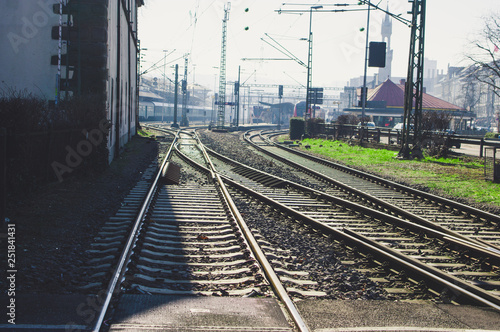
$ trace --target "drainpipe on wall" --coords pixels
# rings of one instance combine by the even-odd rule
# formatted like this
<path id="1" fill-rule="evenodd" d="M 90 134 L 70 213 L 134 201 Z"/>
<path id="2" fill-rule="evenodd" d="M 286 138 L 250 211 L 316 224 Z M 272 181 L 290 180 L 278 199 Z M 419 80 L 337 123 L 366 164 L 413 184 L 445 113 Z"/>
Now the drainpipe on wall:
<path id="1" fill-rule="evenodd" d="M 114 145 L 115 158 L 119 156 L 120 144 L 120 130 L 121 96 L 120 90 L 121 88 L 120 62 L 121 48 L 120 32 L 121 26 L 121 18 L 120 13 L 121 5 L 121 1 L 117 1 L 117 46 L 117 50 L 116 59 L 117 63 L 116 68 L 117 68 L 116 81 L 116 90 L 115 125 L 115 147 Z"/>

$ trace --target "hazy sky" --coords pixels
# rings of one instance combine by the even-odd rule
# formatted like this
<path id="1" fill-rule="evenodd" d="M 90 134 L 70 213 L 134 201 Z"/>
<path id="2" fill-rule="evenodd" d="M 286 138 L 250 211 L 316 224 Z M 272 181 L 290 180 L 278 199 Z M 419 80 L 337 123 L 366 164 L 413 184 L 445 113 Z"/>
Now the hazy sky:
<path id="1" fill-rule="evenodd" d="M 287 84 L 293 85 L 306 84 L 306 69 L 293 61 L 243 61 L 242 58 L 285 58 L 285 56 L 264 42 L 262 38 L 271 42 L 266 33 L 307 64 L 307 41 L 299 39 L 307 38 L 309 29 L 309 12 L 302 14 L 278 14 L 275 10 L 298 9 L 309 10 L 310 6 L 323 5 L 325 9 L 347 8 L 328 6 L 337 3 L 357 4 L 357 0 L 325 1 L 292 1 L 283 6 L 283 0 L 232 0 L 227 27 L 227 81 L 237 80 L 238 66 L 241 66 L 241 82 Z M 189 53 L 188 83 L 195 81 L 212 89 L 218 79 L 221 51 L 222 21 L 226 1 L 218 0 L 147 0 L 139 12 L 139 36 L 144 56 L 143 70 L 158 62 L 158 69 L 151 71 L 148 76 L 163 77 L 163 50 L 174 51 L 167 57 L 166 75 L 173 79 L 173 69 L 169 67 L 177 63 L 180 67 L 180 77 L 184 72 L 182 55 Z M 313 13 L 313 86 L 344 86 L 349 79 L 363 74 L 366 31 L 359 30 L 366 26 L 367 11 L 332 13 L 321 12 Z M 427 4 L 425 57 L 438 61 L 438 69 L 446 69 L 448 65 L 461 65 L 470 42 L 482 28 L 483 17 L 500 12 L 500 0 L 428 0 Z M 392 70 L 393 76 L 406 76 L 410 28 L 394 20 L 391 47 L 394 51 Z M 406 0 L 374 0 L 383 7 L 389 6 L 389 11 L 410 19 L 411 4 Z M 381 41 L 380 27 L 385 14 L 371 10 L 370 41 Z M 362 6 L 350 6 L 349 8 L 367 8 Z M 369 75 L 377 71 L 370 68 Z"/>

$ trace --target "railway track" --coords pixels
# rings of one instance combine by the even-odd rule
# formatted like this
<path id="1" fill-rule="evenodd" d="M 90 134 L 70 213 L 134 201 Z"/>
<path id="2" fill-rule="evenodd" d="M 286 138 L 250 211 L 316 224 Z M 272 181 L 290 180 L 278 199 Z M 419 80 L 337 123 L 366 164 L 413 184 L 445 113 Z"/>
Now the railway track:
<path id="1" fill-rule="evenodd" d="M 140 180 L 124 199 L 119 210 L 101 228 L 98 234 L 91 245 L 93 247 L 86 252 L 88 256 L 87 265 L 87 270 L 82 273 L 80 282 L 83 286 L 79 287 L 85 291 L 93 290 L 97 291 L 104 287 L 111 270 L 116 263 L 121 250 L 125 243 L 130 232 L 134 225 L 134 220 L 140 212 L 142 206 L 154 181 L 158 171 L 161 161 L 154 161 L 145 171 Z M 173 135 L 168 134 L 164 137 L 158 137 L 158 139 L 163 146 L 162 149 L 167 152 L 173 141 Z"/>
<path id="2" fill-rule="evenodd" d="M 278 243 L 270 244 L 260 233 L 256 228 L 251 230 L 258 244 L 262 249 L 267 259 L 270 260 L 275 272 L 280 276 L 280 279 L 288 284 L 287 291 L 292 294 L 292 297 L 306 298 L 307 297 L 319 297 L 321 298 L 328 297 L 328 293 L 322 289 L 319 284 L 319 280 L 312 280 L 309 272 L 302 269 L 296 269 L 294 264 L 287 264 L 287 262 L 293 262 L 301 259 L 288 250 L 278 247 Z M 206 160 L 199 150 L 180 145 L 178 151 L 202 167 L 206 164 Z M 219 162 L 215 159 L 211 158 L 215 169 L 219 171 Z M 231 196 L 240 196 L 233 190 L 231 190 Z M 257 218 L 262 217 L 261 213 Z M 249 218 L 252 215 L 248 214 Z"/>
<path id="3" fill-rule="evenodd" d="M 442 232 L 407 221 L 353 202 L 292 183 L 249 168 L 218 155 L 221 164 L 217 169 L 223 169 L 226 175 L 237 183 L 249 187 L 269 199 L 294 210 L 296 215 L 302 217 L 321 229 L 337 232 L 354 237 L 369 245 L 385 251 L 445 280 L 454 284 L 460 284 L 466 292 L 471 289 L 496 307 L 498 303 L 499 288 L 498 253 L 489 247 L 467 239 L 461 235 L 450 231 Z M 444 286 L 443 293 L 450 292 L 449 286 Z M 223 163 L 230 163 L 227 167 L 222 166 Z M 469 298 L 477 297 L 469 294 Z"/>
<path id="4" fill-rule="evenodd" d="M 447 229 L 471 239 L 487 245 L 500 252 L 500 216 L 484 211 L 447 199 L 411 188 L 379 177 L 292 149 L 280 144 L 276 144 L 259 132 L 245 134 L 246 140 L 251 143 L 255 139 L 254 147 L 260 151 L 270 155 L 332 186 L 324 191 L 343 198 L 355 196 L 358 201 L 386 211 L 390 213 L 442 231 Z"/>
<path id="5" fill-rule="evenodd" d="M 147 294 L 152 295 L 238 297 L 273 297 L 277 294 L 299 331 L 307 331 L 307 328 L 260 248 L 258 243 L 246 227 L 243 220 L 219 178 L 210 168 L 210 162 L 205 159 L 206 169 L 194 168 L 176 155 L 171 148 L 159 170 L 136 219 L 107 288 L 102 308 L 92 331 L 100 331 L 105 321 L 113 316 L 113 310 L 108 309 L 120 307 L 118 295 L 125 294 Z M 204 150 L 198 148 L 191 137 L 179 132 L 174 142 L 179 151 L 195 154 L 204 160 Z M 122 324 L 118 320 L 109 327 L 110 332 L 131 328 L 130 324 Z M 275 331 L 292 331 L 292 327 L 269 329 Z M 121 244 L 112 241 L 111 246 Z M 248 331 L 253 331 L 253 327 L 248 327 Z M 135 324 L 132 328 L 141 328 Z M 179 183 L 181 176 L 183 181 Z"/>
<path id="6" fill-rule="evenodd" d="M 390 214 L 273 176 L 237 163 L 204 147 L 191 133 L 178 133 L 174 148 L 168 153 L 147 194 L 107 288 L 102 309 L 93 330 L 99 332 L 104 321 L 113 315 L 111 308 L 119 307 L 118 294 L 140 294 L 186 296 L 198 295 L 222 297 L 273 297 L 276 293 L 300 332 L 309 330 L 291 299 L 316 298 L 341 298 L 343 293 L 356 298 L 423 299 L 454 303 L 479 303 L 500 310 L 498 291 L 498 256 L 487 247 L 479 243 L 424 227 Z M 116 322 L 109 327 L 112 332 L 130 327 Z M 283 245 L 285 231 L 294 245 Z M 308 244 L 294 248 L 297 243 L 307 238 Z M 99 249 L 110 250 L 117 243 Z M 251 222 L 249 227 L 241 215 Z M 185 180 L 178 184 L 180 176 Z"/>
<path id="7" fill-rule="evenodd" d="M 161 186 L 146 218 L 137 246 L 141 249 L 136 252 L 137 258 L 125 282 L 138 292 L 175 295 L 227 295 L 242 296 L 254 293 L 269 296 L 268 290 L 269 286 L 265 281 L 258 265 L 234 219 L 220 189 L 210 181 L 207 175 L 191 167 L 180 159 L 173 156 L 172 161 L 178 164 L 191 175 L 192 179 L 183 185 Z M 178 144 L 184 149 L 193 149 L 192 139 L 182 134 Z"/>

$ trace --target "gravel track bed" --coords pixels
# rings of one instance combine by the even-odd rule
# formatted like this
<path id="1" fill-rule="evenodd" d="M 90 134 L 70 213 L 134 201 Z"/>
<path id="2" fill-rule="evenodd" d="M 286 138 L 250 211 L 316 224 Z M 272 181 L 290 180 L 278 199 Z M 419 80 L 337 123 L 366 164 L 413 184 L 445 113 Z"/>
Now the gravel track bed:
<path id="1" fill-rule="evenodd" d="M 284 252 L 288 253 L 289 257 L 284 263 L 290 270 L 307 271 L 311 280 L 319 282 L 315 290 L 326 292 L 329 299 L 351 299 L 404 300 L 411 299 L 440 301 L 440 299 L 429 295 L 429 293 L 420 290 L 400 274 L 393 271 L 385 271 L 364 256 L 336 241 L 327 238 L 308 227 L 302 225 L 279 213 L 272 211 L 264 205 L 233 192 L 235 201 L 249 226 L 257 231 L 272 247 Z M 291 167 L 270 161 L 269 157 L 256 152 L 235 135 L 204 132 L 201 135 L 203 141 L 214 150 L 243 163 L 286 179 L 320 190 L 325 190 L 328 186 L 302 173 L 300 178 Z M 415 290 L 406 294 L 389 294 L 383 288 L 403 288 Z M 369 278 L 382 278 L 389 280 L 389 284 L 380 285 Z"/>
<path id="2" fill-rule="evenodd" d="M 366 258 L 346 249 L 342 243 L 334 242 L 313 230 L 293 221 L 282 214 L 271 211 L 263 204 L 232 192 L 233 198 L 240 212 L 251 229 L 261 235 L 263 239 L 271 244 L 272 248 L 287 254 L 288 258 L 281 262 L 286 269 L 293 271 L 301 271 L 309 273 L 308 279 L 318 283 L 314 290 L 328 293 L 323 299 L 348 299 L 381 300 L 389 299 L 384 289 L 368 278 L 365 274 L 358 272 L 353 268 L 366 269 L 370 265 Z M 355 262 L 351 266 L 343 265 L 343 261 Z M 295 299 L 301 298 L 298 294 L 294 294 Z"/>
<path id="3" fill-rule="evenodd" d="M 233 199 L 245 220 L 252 231 L 257 232 L 257 239 L 268 243 L 272 252 L 279 252 L 281 256 L 287 256 L 283 261 L 275 262 L 269 258 L 275 268 L 283 268 L 290 271 L 309 272 L 308 279 L 317 282 L 317 285 L 311 286 L 311 290 L 326 292 L 326 299 L 373 299 L 382 300 L 388 298 L 384 290 L 366 276 L 353 268 L 368 268 L 369 262 L 354 252 L 346 250 L 345 246 L 338 242 L 334 243 L 311 229 L 291 221 L 283 214 L 270 211 L 269 207 L 240 194 L 232 190 Z M 290 178 L 290 170 L 270 164 L 268 159 L 252 153 L 241 153 L 248 150 L 246 147 L 238 152 L 233 150 L 229 157 L 234 157 L 251 164 L 258 168 L 264 163 L 264 167 L 278 176 Z M 212 143 L 214 150 L 220 150 L 219 144 L 225 145 L 227 136 L 210 133 L 218 136 Z M 357 262 L 350 266 L 343 265 L 342 261 Z M 299 294 L 292 294 L 296 300 L 302 298 Z M 297 181 L 297 176 L 291 179 Z"/>
<path id="4" fill-rule="evenodd" d="M 270 210 L 268 206 L 231 190 L 234 201 L 248 225 L 256 235 L 258 242 L 268 246 L 264 250 L 274 268 L 308 273 L 306 278 L 318 284 L 311 286 L 310 290 L 327 293 L 322 299 L 350 299 L 381 300 L 389 299 L 384 289 L 369 279 L 366 275 L 355 270 L 355 268 L 368 269 L 370 264 L 364 257 L 346 249 L 342 243 L 332 241 L 311 229 L 294 222 L 284 215 Z M 234 153 L 233 156 L 238 156 L 256 166 L 270 163 L 262 156 L 255 155 L 250 152 L 242 154 L 240 149 L 240 153 Z M 274 165 L 267 167 L 276 171 L 275 174 L 285 178 L 291 171 Z M 292 293 L 293 298 L 297 300 L 306 298 L 297 293 Z M 297 286 L 286 282 L 284 286 L 292 288 Z M 342 261 L 352 262 L 351 266 L 343 265 Z M 277 253 L 279 258 L 272 259 L 273 253 Z M 218 145 L 219 141 L 214 141 L 214 146 Z"/>
<path id="5" fill-rule="evenodd" d="M 304 175 L 302 172 L 298 172 L 293 168 L 278 161 L 254 149 L 247 144 L 243 142 L 237 134 L 211 132 L 209 131 L 200 131 L 200 138 L 205 145 L 211 149 L 227 157 L 267 173 L 319 190 L 325 187 L 325 183 L 320 183 L 316 180 Z"/>

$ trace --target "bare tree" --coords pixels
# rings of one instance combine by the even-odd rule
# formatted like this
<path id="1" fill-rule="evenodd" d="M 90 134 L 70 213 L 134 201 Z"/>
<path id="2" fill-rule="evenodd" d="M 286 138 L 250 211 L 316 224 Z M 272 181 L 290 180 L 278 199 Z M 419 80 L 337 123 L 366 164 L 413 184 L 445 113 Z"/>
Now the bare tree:
<path id="1" fill-rule="evenodd" d="M 353 114 L 341 114 L 337 119 L 337 124 L 356 124 L 360 121 L 358 117 L 359 116 L 357 116 Z"/>
<path id="2" fill-rule="evenodd" d="M 496 13 L 484 19 L 484 27 L 477 39 L 473 42 L 473 46 L 466 57 L 474 63 L 476 69 L 474 73 L 475 77 L 480 81 L 492 87 L 495 94 L 500 97 L 500 13 Z"/>
<path id="3" fill-rule="evenodd" d="M 481 87 L 475 74 L 476 72 L 474 67 L 469 67 L 468 70 L 472 72 L 466 76 L 463 80 L 463 84 L 461 90 L 461 96 L 459 99 L 461 100 L 463 108 L 469 110 L 470 112 L 474 112 L 475 108 L 480 102 L 482 95 Z"/>
<path id="4" fill-rule="evenodd" d="M 446 112 L 428 111 L 424 111 L 422 114 L 422 130 L 427 131 L 440 131 L 448 129 L 452 118 L 451 114 Z"/>

